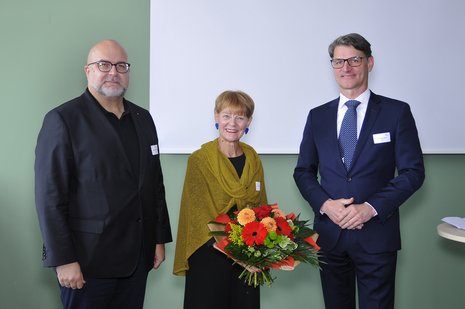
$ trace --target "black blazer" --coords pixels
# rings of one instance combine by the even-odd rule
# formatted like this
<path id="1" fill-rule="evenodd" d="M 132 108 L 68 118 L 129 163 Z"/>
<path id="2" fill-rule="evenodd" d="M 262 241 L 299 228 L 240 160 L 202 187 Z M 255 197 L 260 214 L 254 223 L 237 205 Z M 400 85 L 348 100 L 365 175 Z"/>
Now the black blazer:
<path id="1" fill-rule="evenodd" d="M 119 137 L 92 95 L 87 89 L 84 94 L 52 110 L 46 114 L 37 142 L 35 168 L 35 198 L 39 221 L 44 243 L 43 261 L 45 266 L 52 267 L 78 261 L 85 277 L 122 277 L 131 274 L 137 264 L 142 246 L 148 270 L 152 267 L 156 243 L 166 243 L 172 240 L 161 167 L 158 152 L 158 140 L 155 126 L 149 112 L 128 101 L 124 103 L 129 109 L 138 138 L 140 157 L 140 171 L 138 179 L 134 174 Z"/>

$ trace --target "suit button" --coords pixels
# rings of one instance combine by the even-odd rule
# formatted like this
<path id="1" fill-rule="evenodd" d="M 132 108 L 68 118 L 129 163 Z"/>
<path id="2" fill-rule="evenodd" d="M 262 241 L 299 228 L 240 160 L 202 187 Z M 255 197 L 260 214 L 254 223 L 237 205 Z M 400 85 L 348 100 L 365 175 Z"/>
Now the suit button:
<path id="1" fill-rule="evenodd" d="M 142 222 L 142 220 L 143 219 L 139 218 L 137 220 L 138 223 Z"/>
<path id="2" fill-rule="evenodd" d="M 347 179 L 348 182 L 351 182 L 352 180 L 351 176 L 350 178 L 349 176 Z"/>

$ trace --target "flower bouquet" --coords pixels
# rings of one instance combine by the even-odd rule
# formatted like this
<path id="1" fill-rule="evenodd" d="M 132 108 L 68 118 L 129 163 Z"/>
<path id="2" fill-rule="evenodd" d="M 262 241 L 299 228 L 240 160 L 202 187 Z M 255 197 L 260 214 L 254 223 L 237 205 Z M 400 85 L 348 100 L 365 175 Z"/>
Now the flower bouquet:
<path id="1" fill-rule="evenodd" d="M 210 235 L 214 236 L 216 241 L 215 247 L 245 268 L 239 276 L 247 285 L 256 287 L 266 284 L 270 287 L 274 279 L 271 274 L 271 269 L 293 270 L 300 262 L 310 264 L 318 267 L 318 252 L 320 248 L 316 243 L 318 235 L 309 226 L 309 221 L 301 221 L 294 213 L 286 214 L 279 208 L 278 204 L 274 204 L 243 209 L 229 214 L 222 214 L 208 224 Z"/>

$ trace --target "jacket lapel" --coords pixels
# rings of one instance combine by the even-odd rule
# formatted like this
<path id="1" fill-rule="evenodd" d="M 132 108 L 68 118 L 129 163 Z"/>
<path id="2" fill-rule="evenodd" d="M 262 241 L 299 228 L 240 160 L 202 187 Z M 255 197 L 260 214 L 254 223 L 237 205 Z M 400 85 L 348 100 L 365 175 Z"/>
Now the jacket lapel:
<path id="1" fill-rule="evenodd" d="M 371 93 L 370 98 L 368 104 L 367 109 L 359 137 L 354 154 L 352 163 L 352 167 L 356 165 L 356 162 L 359 156 L 362 149 L 369 139 L 372 131 L 372 128 L 378 116 L 380 109 L 380 101 L 378 96 L 372 92 Z"/>
<path id="2" fill-rule="evenodd" d="M 339 102 L 339 98 L 332 101 L 329 105 L 329 114 L 326 119 L 329 119 L 328 123 L 329 125 L 329 132 L 331 136 L 330 141 L 331 153 L 337 153 L 341 167 L 345 169 L 345 167 L 342 161 L 339 147 L 339 143 L 337 129 L 337 119 Z"/>
<path id="3" fill-rule="evenodd" d="M 322 119 L 325 119 L 326 125 L 328 129 L 324 134 L 325 138 L 325 143 L 328 147 L 328 153 L 332 155 L 332 154 L 336 154 L 336 159 L 338 163 L 339 169 L 345 173 L 346 169 L 342 161 L 339 147 L 339 143 L 337 131 L 337 119 L 339 102 L 339 98 L 338 98 L 328 103 L 327 107 L 326 114 L 322 116 Z"/>

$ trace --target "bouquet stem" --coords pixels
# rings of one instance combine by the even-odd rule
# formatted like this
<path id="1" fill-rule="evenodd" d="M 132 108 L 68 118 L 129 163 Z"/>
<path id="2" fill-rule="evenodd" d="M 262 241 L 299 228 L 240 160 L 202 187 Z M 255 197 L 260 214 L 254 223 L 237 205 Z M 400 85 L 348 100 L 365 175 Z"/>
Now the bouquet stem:
<path id="1" fill-rule="evenodd" d="M 246 284 L 250 286 L 257 287 L 265 284 L 265 283 L 270 287 L 274 280 L 274 279 L 271 275 L 270 269 L 269 268 L 265 268 L 260 271 L 256 272 L 251 272 L 246 269 L 243 270 L 239 277 L 239 279 L 243 279 Z"/>

